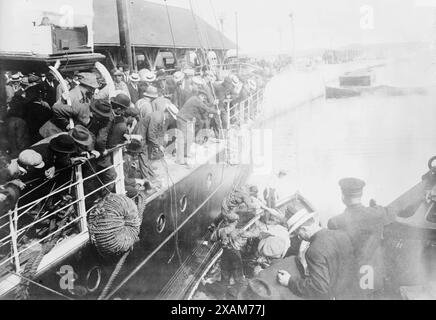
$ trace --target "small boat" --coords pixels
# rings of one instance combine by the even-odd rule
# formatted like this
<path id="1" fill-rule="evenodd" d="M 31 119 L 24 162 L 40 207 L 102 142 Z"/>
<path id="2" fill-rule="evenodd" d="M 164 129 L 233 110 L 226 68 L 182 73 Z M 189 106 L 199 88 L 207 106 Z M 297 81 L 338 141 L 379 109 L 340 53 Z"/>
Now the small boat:
<path id="1" fill-rule="evenodd" d="M 365 70 L 360 70 L 346 73 L 339 77 L 339 85 L 332 85 L 326 86 L 326 99 L 333 99 L 353 97 L 359 96 L 365 92 L 370 92 L 374 89 L 375 75 L 373 71 L 367 69 L 363 69 Z"/>
<path id="2" fill-rule="evenodd" d="M 385 259 L 385 265 L 387 272 L 387 284 L 386 291 L 396 298 L 411 299 L 435 299 L 430 295 L 436 288 L 435 284 L 431 285 L 436 277 L 436 168 L 433 164 L 436 157 L 432 157 L 428 163 L 429 171 L 423 175 L 421 181 L 391 203 L 390 207 L 396 212 L 395 222 L 387 226 L 384 233 Z"/>
<path id="3" fill-rule="evenodd" d="M 219 248 L 219 244 L 216 243 L 209 249 L 207 263 L 199 270 L 198 275 L 192 282 L 191 286 L 187 288 L 183 295 L 175 297 L 173 296 L 169 299 L 175 299 L 175 298 L 192 300 L 190 299 L 195 299 L 195 297 L 201 289 L 202 282 L 208 282 L 207 278 L 211 278 L 214 277 L 210 275 L 213 271 L 218 263 L 222 253 L 222 249 Z M 314 212 L 315 210 L 312 204 L 305 198 L 297 192 L 294 194 L 280 200 L 274 208 L 278 211 L 284 214 L 287 207 L 292 206 L 297 211 L 303 209 L 307 210 L 309 212 Z M 244 230 L 248 229 L 262 217 L 264 212 L 261 210 L 250 216 L 242 217 L 239 228 Z M 293 300 L 298 298 L 292 294 L 287 294 L 288 290 L 286 287 L 285 294 L 280 296 L 281 299 Z M 269 284 L 272 286 L 277 286 L 275 279 Z M 293 256 L 286 259 L 293 259 Z M 277 292 L 282 291 L 278 289 Z"/>

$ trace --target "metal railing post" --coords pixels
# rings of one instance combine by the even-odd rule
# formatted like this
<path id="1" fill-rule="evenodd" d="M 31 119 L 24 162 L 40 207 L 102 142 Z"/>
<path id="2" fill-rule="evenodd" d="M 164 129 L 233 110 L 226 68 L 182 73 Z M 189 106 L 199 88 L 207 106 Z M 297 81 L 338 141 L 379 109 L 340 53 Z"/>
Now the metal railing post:
<path id="1" fill-rule="evenodd" d="M 77 205 L 78 211 L 79 216 L 81 217 L 80 224 L 81 228 L 81 232 L 85 232 L 88 230 L 87 223 L 86 211 L 85 198 L 83 183 L 82 166 L 80 165 L 74 168 L 77 185 L 75 186 L 77 199 L 78 199 Z"/>
<path id="2" fill-rule="evenodd" d="M 124 163 L 123 156 L 122 148 L 118 148 L 114 150 L 113 155 L 113 159 L 114 169 L 117 175 L 117 177 L 115 181 L 115 190 L 117 194 L 126 194 L 124 181 L 125 180 L 124 176 L 124 172 L 123 163 Z"/>
<path id="3" fill-rule="evenodd" d="M 244 118 L 245 114 L 244 109 L 245 103 L 242 103 L 242 102 L 238 104 L 239 114 L 240 124 L 241 126 L 244 122 Z"/>
<path id="4" fill-rule="evenodd" d="M 226 113 L 227 119 L 227 129 L 230 129 L 231 125 L 230 110 L 230 102 L 227 101 L 226 104 L 226 111 L 227 115 Z"/>
<path id="5" fill-rule="evenodd" d="M 17 205 L 14 210 L 9 211 L 10 225 L 10 231 L 12 248 L 14 259 L 15 268 L 17 273 L 20 272 L 21 268 L 20 265 L 18 249 L 17 232 L 17 231 L 18 210 Z"/>

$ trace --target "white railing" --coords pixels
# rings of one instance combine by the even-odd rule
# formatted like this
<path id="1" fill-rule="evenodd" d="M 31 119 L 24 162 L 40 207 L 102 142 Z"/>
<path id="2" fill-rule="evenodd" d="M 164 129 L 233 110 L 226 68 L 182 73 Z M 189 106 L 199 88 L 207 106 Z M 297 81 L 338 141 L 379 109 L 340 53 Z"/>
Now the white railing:
<path id="1" fill-rule="evenodd" d="M 228 102 L 226 107 L 227 115 L 227 122 L 230 128 L 235 126 L 239 126 L 244 123 L 250 120 L 254 120 L 260 111 L 260 107 L 263 101 L 263 91 L 261 88 L 251 95 L 246 99 L 232 106 Z"/>
<path id="2" fill-rule="evenodd" d="M 80 232 L 76 234 L 82 234 L 88 232 L 87 219 L 87 214 L 95 207 L 91 207 L 87 210 L 85 203 L 86 199 L 97 192 L 115 183 L 115 193 L 125 194 L 125 189 L 124 182 L 122 146 L 118 146 L 111 151 L 114 164 L 83 178 L 82 169 L 82 165 L 73 166 L 74 174 L 74 182 L 65 184 L 56 190 L 46 195 L 35 200 L 20 206 L 16 206 L 14 210 L 10 210 L 7 215 L 3 216 L 0 220 L 8 217 L 9 221 L 0 226 L 0 231 L 9 225 L 9 234 L 0 240 L 0 254 L 6 245 L 10 245 L 10 251 L 6 258 L 0 260 L 0 271 L 6 267 L 13 266 L 16 273 L 19 273 L 23 266 L 23 255 L 30 249 L 43 243 L 60 232 L 74 225 L 78 226 Z M 31 228 L 44 221 L 46 221 L 60 212 L 66 210 L 75 204 L 75 209 L 73 219 L 41 238 L 36 239 L 29 245 L 22 249 L 19 246 L 19 237 L 24 235 Z M 75 188 L 76 199 L 32 222 L 18 229 L 19 219 L 37 205 L 42 202 L 71 188 Z M 109 182 L 97 188 L 86 194 L 84 190 L 84 182 L 95 177 L 113 168 L 117 174 L 115 180 Z M 31 191 L 33 191 L 39 188 L 38 186 Z"/>

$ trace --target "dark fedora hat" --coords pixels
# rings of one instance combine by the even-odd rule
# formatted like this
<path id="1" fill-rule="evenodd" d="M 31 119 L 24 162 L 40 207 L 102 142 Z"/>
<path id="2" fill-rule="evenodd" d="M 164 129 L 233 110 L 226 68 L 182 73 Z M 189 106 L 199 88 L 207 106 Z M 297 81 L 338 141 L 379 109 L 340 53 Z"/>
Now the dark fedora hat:
<path id="1" fill-rule="evenodd" d="M 70 135 L 76 143 L 81 144 L 79 145 L 89 146 L 92 144 L 93 140 L 91 134 L 88 129 L 81 125 L 77 125 L 70 131 Z"/>
<path id="2" fill-rule="evenodd" d="M 136 139 L 132 139 L 130 144 L 127 145 L 126 150 L 129 153 L 141 153 L 142 151 L 142 145 L 140 141 Z"/>
<path id="3" fill-rule="evenodd" d="M 109 101 L 99 99 L 90 105 L 90 108 L 92 112 L 106 118 L 110 118 L 112 114 L 112 108 L 111 103 L 107 102 Z"/>
<path id="4" fill-rule="evenodd" d="M 50 141 L 49 145 L 52 150 L 59 153 L 63 153 L 68 154 L 75 153 L 77 150 L 77 148 L 74 140 L 70 135 L 66 134 L 61 134 Z"/>
<path id="5" fill-rule="evenodd" d="M 129 97 L 127 95 L 123 93 L 119 93 L 117 96 L 111 99 L 111 103 L 114 109 L 115 108 L 129 108 L 131 103 L 131 101 Z"/>

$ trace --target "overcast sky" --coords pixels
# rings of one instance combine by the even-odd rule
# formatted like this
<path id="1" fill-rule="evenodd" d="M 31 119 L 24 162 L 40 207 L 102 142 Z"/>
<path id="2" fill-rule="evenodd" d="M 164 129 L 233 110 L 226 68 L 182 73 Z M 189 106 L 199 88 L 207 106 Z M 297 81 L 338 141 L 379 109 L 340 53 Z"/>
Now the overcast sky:
<path id="1" fill-rule="evenodd" d="M 214 15 L 224 17 L 224 32 L 230 39 L 235 40 L 235 12 L 238 12 L 239 24 L 239 43 L 241 50 L 253 52 L 286 50 L 292 50 L 292 23 L 289 14 L 293 12 L 295 31 L 295 40 L 297 51 L 315 48 L 335 47 L 358 43 L 369 43 L 415 41 L 431 41 L 436 40 L 436 10 L 429 5 L 436 0 L 191 0 L 196 14 L 202 17 L 212 25 L 218 27 Z M 190 8 L 190 0 L 167 0 L 168 5 Z M 150 0 L 154 2 L 164 4 L 164 0 Z"/>

